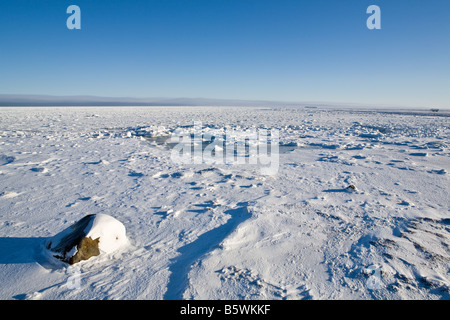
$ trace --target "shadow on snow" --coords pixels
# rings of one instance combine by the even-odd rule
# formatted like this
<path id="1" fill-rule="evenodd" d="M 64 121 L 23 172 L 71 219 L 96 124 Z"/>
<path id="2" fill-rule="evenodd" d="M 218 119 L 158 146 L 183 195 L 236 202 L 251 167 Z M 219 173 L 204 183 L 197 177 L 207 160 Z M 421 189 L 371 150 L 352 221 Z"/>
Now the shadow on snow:
<path id="1" fill-rule="evenodd" d="M 173 259 L 173 264 L 168 268 L 171 273 L 164 298 L 168 300 L 179 300 L 183 299 L 183 294 L 187 287 L 188 283 L 188 273 L 189 275 L 191 265 L 220 244 L 223 240 L 235 230 L 239 224 L 251 217 L 251 215 L 248 211 L 246 203 L 245 205 L 235 209 L 231 209 L 225 212 L 232 217 L 224 224 L 199 236 L 196 240 L 180 248 L 178 251 L 180 255 Z"/>

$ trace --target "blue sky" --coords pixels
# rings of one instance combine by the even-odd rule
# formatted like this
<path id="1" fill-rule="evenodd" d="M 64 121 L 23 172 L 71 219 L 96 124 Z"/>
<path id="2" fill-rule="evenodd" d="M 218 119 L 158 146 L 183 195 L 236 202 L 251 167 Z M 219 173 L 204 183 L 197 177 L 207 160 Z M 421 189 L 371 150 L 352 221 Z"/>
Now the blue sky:
<path id="1" fill-rule="evenodd" d="M 119 97 L 196 97 L 230 99 L 253 99 L 291 101 L 308 101 L 450 108 L 450 0 L 304 0 L 150 0 L 146 1 L 86 0 L 0 0 L 0 94 L 93 95 Z M 66 28 L 67 8 L 72 3 L 81 8 L 81 30 L 70 30 Z M 374 4 L 381 8 L 381 30 L 370 30 L 366 27 L 367 7 Z"/>

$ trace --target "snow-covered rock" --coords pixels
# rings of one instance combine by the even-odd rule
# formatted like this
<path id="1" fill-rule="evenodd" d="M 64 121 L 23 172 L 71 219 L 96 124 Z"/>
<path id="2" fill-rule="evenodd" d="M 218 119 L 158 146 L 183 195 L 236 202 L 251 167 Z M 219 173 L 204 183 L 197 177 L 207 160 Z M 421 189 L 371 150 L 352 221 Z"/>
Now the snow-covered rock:
<path id="1" fill-rule="evenodd" d="M 125 246 L 128 242 L 126 235 L 126 228 L 120 221 L 106 214 L 96 214 L 86 216 L 68 228 L 48 240 L 46 244 L 46 249 L 49 250 L 54 257 L 70 264 L 73 264 L 83 260 L 86 260 L 93 256 L 96 256 L 102 253 L 111 253 Z"/>

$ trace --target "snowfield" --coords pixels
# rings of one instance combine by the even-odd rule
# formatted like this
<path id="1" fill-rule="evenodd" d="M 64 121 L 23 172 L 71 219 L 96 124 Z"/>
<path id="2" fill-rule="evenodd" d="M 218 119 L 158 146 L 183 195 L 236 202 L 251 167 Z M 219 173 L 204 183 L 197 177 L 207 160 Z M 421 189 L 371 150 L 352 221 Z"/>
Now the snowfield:
<path id="1" fill-rule="evenodd" d="M 450 112 L 342 110 L 319 108 L 193 107 L 49 107 L 11 108 L 1 107 L 0 112 L 0 299 L 450 299 L 450 180 Z M 202 134 L 216 136 L 229 132 L 236 134 L 253 130 L 276 130 L 279 134 L 279 155 L 275 174 L 265 174 L 259 165 L 239 164 L 178 163 L 173 160 L 173 146 L 167 138 L 178 129 L 192 132 L 198 122 Z M 107 214 L 119 220 L 126 228 L 129 245 L 112 253 L 99 255 L 71 266 L 52 264 L 42 251 L 42 244 L 88 214 Z"/>

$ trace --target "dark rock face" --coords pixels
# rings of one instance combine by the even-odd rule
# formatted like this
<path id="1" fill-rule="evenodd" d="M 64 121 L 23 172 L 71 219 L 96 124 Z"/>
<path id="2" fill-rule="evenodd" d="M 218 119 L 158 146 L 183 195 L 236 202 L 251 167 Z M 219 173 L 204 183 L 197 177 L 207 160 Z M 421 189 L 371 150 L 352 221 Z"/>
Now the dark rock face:
<path id="1" fill-rule="evenodd" d="M 49 250 L 55 253 L 53 256 L 61 260 L 70 264 L 73 264 L 83 260 L 86 260 L 93 256 L 96 256 L 100 254 L 98 243 L 100 238 L 92 239 L 86 236 L 85 230 L 89 224 L 95 217 L 95 215 L 88 215 L 83 218 L 64 231 L 64 236 L 60 239 L 53 239 L 56 240 L 60 240 L 53 244 L 51 239 L 46 246 Z M 74 246 L 77 250 L 73 253 Z"/>
<path id="2" fill-rule="evenodd" d="M 99 239 L 100 238 L 94 239 L 94 240 L 89 237 L 84 237 L 77 246 L 77 250 L 76 254 L 69 258 L 67 261 L 69 264 L 73 264 L 83 260 L 86 260 L 93 256 L 96 256 L 100 254 L 100 251 L 98 247 Z"/>

